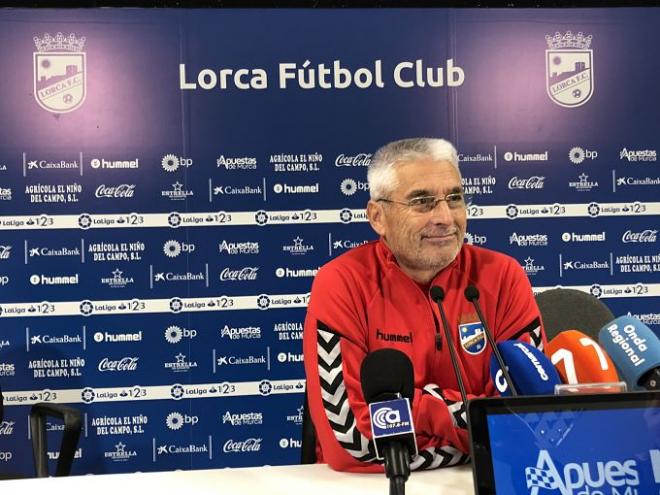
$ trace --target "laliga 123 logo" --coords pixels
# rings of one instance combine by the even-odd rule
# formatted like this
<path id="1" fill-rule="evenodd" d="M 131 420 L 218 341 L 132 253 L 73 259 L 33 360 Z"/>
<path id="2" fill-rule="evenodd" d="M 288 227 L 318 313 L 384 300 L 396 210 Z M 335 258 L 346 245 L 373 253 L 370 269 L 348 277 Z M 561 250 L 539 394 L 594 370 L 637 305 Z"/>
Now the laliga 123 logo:
<path id="1" fill-rule="evenodd" d="M 85 43 L 86 37 L 77 38 L 72 32 L 67 38 L 59 31 L 54 38 L 46 32 L 43 39 L 37 37 L 33 38 L 37 51 L 33 53 L 34 79 L 34 96 L 39 105 L 46 110 L 53 113 L 66 113 L 77 109 L 84 101 L 86 94 L 86 59 L 85 54 L 82 50 Z"/>
<path id="2" fill-rule="evenodd" d="M 567 31 L 563 36 L 557 31 L 554 36 L 546 35 L 546 40 L 548 47 L 546 51 L 546 87 L 549 97 L 557 104 L 564 107 L 577 107 L 586 103 L 593 94 L 593 50 L 589 49 L 591 44 L 592 36 L 584 36 L 581 31 L 574 35 L 571 31 Z"/>

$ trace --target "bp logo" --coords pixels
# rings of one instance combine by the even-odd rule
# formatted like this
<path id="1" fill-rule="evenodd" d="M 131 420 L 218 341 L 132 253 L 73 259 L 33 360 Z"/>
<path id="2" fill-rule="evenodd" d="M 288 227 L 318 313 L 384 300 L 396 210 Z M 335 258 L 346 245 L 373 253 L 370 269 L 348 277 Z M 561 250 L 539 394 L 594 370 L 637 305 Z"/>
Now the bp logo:
<path id="1" fill-rule="evenodd" d="M 54 38 L 47 32 L 42 39 L 38 37 L 33 38 L 37 51 L 33 53 L 34 81 L 34 96 L 39 105 L 46 110 L 53 113 L 66 113 L 74 110 L 81 106 L 85 99 L 86 93 L 86 61 L 85 54 L 82 50 L 85 43 L 85 37 L 78 38 L 72 33 L 66 37 L 59 31 Z"/>
<path id="2" fill-rule="evenodd" d="M 461 345 L 468 354 L 476 355 L 482 352 L 485 348 L 485 336 L 482 324 L 479 322 L 473 322 L 459 325 L 459 330 Z"/>
<path id="3" fill-rule="evenodd" d="M 581 31 L 574 35 L 570 30 L 563 35 L 557 32 L 552 36 L 546 34 L 546 40 L 548 47 L 546 51 L 546 87 L 549 97 L 557 104 L 564 107 L 577 107 L 586 103 L 593 94 L 593 52 L 590 48 L 592 36 L 584 36 Z"/>

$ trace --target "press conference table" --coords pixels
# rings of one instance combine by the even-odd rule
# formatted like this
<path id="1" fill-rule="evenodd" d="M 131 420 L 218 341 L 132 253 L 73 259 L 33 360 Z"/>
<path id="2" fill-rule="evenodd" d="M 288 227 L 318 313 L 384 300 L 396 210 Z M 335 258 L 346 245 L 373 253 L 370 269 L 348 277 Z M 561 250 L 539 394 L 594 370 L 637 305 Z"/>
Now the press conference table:
<path id="1" fill-rule="evenodd" d="M 123 493 L 161 495 L 211 494 L 218 495 L 252 494 L 269 495 L 339 495 L 343 494 L 388 495 L 389 482 L 383 474 L 356 474 L 335 472 L 326 465 L 297 465 L 287 466 L 145 473 L 75 476 L 60 478 L 47 478 L 20 480 L 8 480 L 0 482 L 0 490 L 4 493 L 75 493 L 97 495 L 117 495 Z M 413 472 L 406 485 L 406 495 L 474 495 L 471 467 L 469 465 L 422 472 Z"/>

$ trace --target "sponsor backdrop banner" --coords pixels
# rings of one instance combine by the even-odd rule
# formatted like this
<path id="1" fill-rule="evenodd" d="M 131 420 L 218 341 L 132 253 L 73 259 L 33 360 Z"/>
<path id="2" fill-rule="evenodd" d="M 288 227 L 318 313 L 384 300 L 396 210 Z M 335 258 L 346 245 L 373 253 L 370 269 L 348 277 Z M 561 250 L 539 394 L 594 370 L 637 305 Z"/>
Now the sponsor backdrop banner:
<path id="1" fill-rule="evenodd" d="M 27 410 L 36 401 L 74 404 L 86 414 L 74 472 L 80 474 L 296 463 L 299 458 L 304 380 L 301 339 L 303 319 L 313 277 L 324 262 L 375 237 L 363 212 L 368 196 L 366 169 L 373 151 L 388 140 L 421 135 L 448 137 L 459 147 L 465 190 L 472 195 L 466 242 L 503 251 L 520 261 L 538 292 L 559 285 L 579 288 L 603 299 L 616 314 L 632 314 L 658 331 L 660 324 L 659 168 L 657 161 L 660 101 L 657 90 L 660 11 L 653 9 L 579 10 L 224 10 L 5 10 L 0 13 L 2 83 L 0 159 L 0 382 L 5 395 L 5 420 L 0 428 L 0 468 L 30 473 Z"/>

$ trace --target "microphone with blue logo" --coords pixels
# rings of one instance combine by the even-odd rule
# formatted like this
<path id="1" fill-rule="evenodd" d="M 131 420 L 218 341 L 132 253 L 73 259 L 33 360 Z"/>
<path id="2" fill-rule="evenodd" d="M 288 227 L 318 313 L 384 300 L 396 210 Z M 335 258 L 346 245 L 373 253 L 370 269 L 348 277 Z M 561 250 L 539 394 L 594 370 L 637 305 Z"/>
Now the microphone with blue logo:
<path id="1" fill-rule="evenodd" d="M 554 395 L 555 386 L 562 383 L 557 370 L 548 357 L 529 343 L 518 341 L 504 341 L 497 345 L 512 378 L 518 395 Z M 500 365 L 493 355 L 490 364 L 490 372 L 494 383 L 501 396 L 513 396 L 507 381 L 503 379 Z"/>
<path id="2" fill-rule="evenodd" d="M 394 349 L 380 349 L 367 355 L 361 365 L 360 377 L 363 394 L 369 408 L 373 440 L 376 448 L 376 454 L 379 459 L 384 459 L 385 473 L 390 482 L 390 495 L 405 495 L 405 483 L 410 474 L 410 460 L 418 454 L 411 410 L 411 402 L 414 396 L 414 375 L 412 363 L 405 353 Z"/>
<path id="3" fill-rule="evenodd" d="M 484 332 L 490 345 L 492 350 L 491 360 L 491 364 L 494 358 L 499 366 L 500 373 L 504 381 L 509 394 L 514 396 L 518 395 L 517 387 L 511 377 L 502 355 L 495 342 L 494 336 L 487 325 L 479 303 L 479 298 L 480 294 L 478 289 L 473 285 L 469 285 L 464 291 L 464 295 L 467 300 L 472 303 L 483 326 Z"/>
<path id="4" fill-rule="evenodd" d="M 629 316 L 621 316 L 604 326 L 599 333 L 599 341 L 611 358 L 623 378 L 632 390 L 660 390 L 660 340 L 650 328 L 637 319 Z"/>

